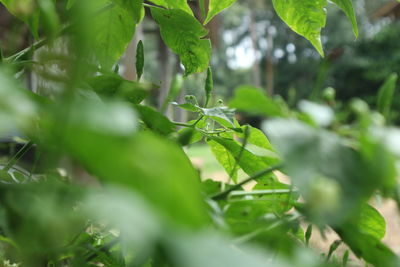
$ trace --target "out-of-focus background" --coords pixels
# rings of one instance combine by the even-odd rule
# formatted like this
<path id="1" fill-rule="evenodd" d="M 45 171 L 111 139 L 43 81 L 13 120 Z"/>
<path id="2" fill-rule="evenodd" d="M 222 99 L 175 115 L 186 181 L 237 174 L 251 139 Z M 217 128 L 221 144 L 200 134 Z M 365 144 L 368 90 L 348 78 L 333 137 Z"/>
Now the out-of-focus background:
<path id="1" fill-rule="evenodd" d="M 245 84 L 255 85 L 270 95 L 277 95 L 287 100 L 289 105 L 295 106 L 298 100 L 318 96 L 325 87 L 335 88 L 338 101 L 344 103 L 356 96 L 374 105 L 378 88 L 390 74 L 400 70 L 400 3 L 396 1 L 378 0 L 353 0 L 359 27 L 359 38 L 355 38 L 349 21 L 343 12 L 333 5 L 329 5 L 327 25 L 321 34 L 326 56 L 322 59 L 309 42 L 289 29 L 279 18 L 273 10 L 271 0 L 239 0 L 234 5 L 215 18 L 207 25 L 213 45 L 212 67 L 213 71 L 215 92 L 214 103 L 218 100 L 229 101 L 236 87 Z M 134 59 L 137 41 L 142 40 L 145 44 L 145 67 L 143 80 L 160 86 L 152 92 L 151 104 L 160 108 L 166 96 L 174 76 L 183 72 L 177 57 L 164 45 L 154 21 L 147 16 L 139 27 L 120 65 L 120 72 L 128 79 L 135 79 Z M 26 26 L 14 18 L 0 4 L 0 41 L 4 56 L 13 54 L 33 42 Z M 202 178 L 226 179 L 227 175 L 206 146 L 199 145 L 189 148 L 188 153 L 195 164 L 202 167 Z M 375 206 L 381 211 L 388 223 L 388 230 L 384 240 L 395 252 L 400 252 L 400 220 L 393 203 L 380 203 L 376 201 Z M 184 101 L 184 95 L 191 94 L 202 100 L 205 74 L 199 74 L 185 78 L 182 91 L 177 101 Z M 176 121 L 185 121 L 191 119 L 189 114 L 170 107 L 166 112 L 169 117 Z M 393 103 L 393 122 L 400 124 L 400 97 L 396 96 Z M 244 116 L 242 123 L 256 123 L 257 119 Z M 315 240 L 315 246 L 325 246 L 319 240 Z M 193 10 L 198 9 L 193 1 Z"/>
<path id="2" fill-rule="evenodd" d="M 357 96 L 372 104 L 378 88 L 391 73 L 400 69 L 400 3 L 396 1 L 378 0 L 354 0 L 353 4 L 356 12 L 360 31 L 359 38 L 355 38 L 349 21 L 343 12 L 333 4 L 329 5 L 327 25 L 321 34 L 326 56 L 322 59 L 312 46 L 306 40 L 289 29 L 279 18 L 273 10 L 271 0 L 238 0 L 234 5 L 215 18 L 208 26 L 214 50 L 212 65 L 215 83 L 215 101 L 219 98 L 228 101 L 237 85 L 248 84 L 256 85 L 271 95 L 277 94 L 288 100 L 290 105 L 294 105 L 298 99 L 315 96 L 325 87 L 333 87 L 336 91 L 339 100 L 347 100 Z M 176 73 L 182 72 L 182 68 L 177 62 L 177 58 L 162 42 L 158 29 L 150 17 L 146 16 L 145 20 L 138 28 L 131 46 L 127 50 L 126 58 L 121 61 L 120 70 L 128 78 L 133 79 L 135 75 L 134 64 L 135 46 L 139 39 L 145 41 L 145 65 L 144 80 L 160 86 L 159 90 L 154 91 L 152 101 L 155 106 L 160 106 L 169 88 L 171 80 Z M 0 40 L 6 56 L 14 53 L 32 42 L 28 29 L 14 18 L 0 4 Z M 192 94 L 202 98 L 203 92 L 198 89 L 203 87 L 204 75 L 200 74 L 191 76 L 185 79 L 181 99 L 187 94 Z M 169 115 L 184 120 L 186 115 L 178 111 L 169 111 Z M 395 109 L 400 106 L 400 100 L 394 100 Z M 192 8 L 197 11 L 196 1 L 192 1 Z M 395 113 L 396 119 L 400 115 Z"/>

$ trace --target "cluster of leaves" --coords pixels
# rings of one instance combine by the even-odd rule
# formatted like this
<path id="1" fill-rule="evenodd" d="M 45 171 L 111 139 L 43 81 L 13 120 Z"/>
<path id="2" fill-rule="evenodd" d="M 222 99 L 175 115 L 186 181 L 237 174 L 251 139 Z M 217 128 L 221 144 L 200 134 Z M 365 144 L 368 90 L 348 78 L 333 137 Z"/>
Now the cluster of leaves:
<path id="1" fill-rule="evenodd" d="M 138 0 L 90 0 L 86 1 L 20 0 L 0 0 L 13 14 L 28 24 L 34 37 L 43 37 L 28 48 L 1 60 L 0 73 L 0 134 L 17 134 L 26 140 L 24 146 L 1 167 L 0 201 L 1 258 L 7 266 L 10 262 L 26 266 L 266 266 L 346 266 L 348 252 L 341 261 L 332 256 L 341 242 L 334 242 L 326 256 L 321 257 L 307 248 L 312 232 L 311 227 L 304 233 L 301 223 L 315 224 L 320 230 L 330 226 L 358 257 L 377 266 L 398 266 L 399 258 L 381 242 L 385 232 L 385 220 L 367 201 L 376 193 L 399 200 L 397 184 L 400 130 L 386 125 L 397 77 L 392 75 L 379 94 L 379 112 L 371 111 L 362 100 L 355 100 L 347 111 L 336 113 L 333 92 L 325 92 L 326 103 L 301 102 L 298 110 L 290 110 L 282 100 L 269 98 L 250 86 L 238 88 L 234 98 L 227 107 L 220 101 L 216 107 L 207 107 L 213 91 L 212 73 L 209 67 L 211 47 L 204 24 L 235 1 L 210 0 L 207 8 L 202 0 L 203 18 L 197 20 L 185 0 L 153 0 L 148 3 Z M 185 123 L 171 121 L 152 107 L 142 104 L 153 85 L 125 80 L 113 68 L 134 34 L 135 26 L 143 19 L 145 6 L 160 27 L 161 36 L 167 45 L 179 55 L 187 75 L 208 70 L 204 90 L 207 102 L 201 106 L 194 96 L 187 96 L 185 103 L 173 104 L 195 114 L 198 119 Z M 297 32 L 305 36 L 321 52 L 319 33 L 326 19 L 323 10 L 328 1 L 273 1 L 278 14 Z M 225 184 L 211 180 L 200 181 L 199 175 L 182 148 L 201 141 L 206 142 L 229 176 L 231 181 Z M 270 118 L 263 125 L 263 131 L 237 122 L 234 108 Z M 27 90 L 21 80 L 32 72 L 39 81 L 34 89 L 41 94 Z M 141 42 L 137 49 L 136 64 L 138 79 L 142 75 L 144 62 L 143 47 Z M 30 150 L 36 150 L 34 163 L 23 169 L 17 165 Z M 333 1 L 344 9 L 355 25 L 351 1 Z M 290 176 L 292 183 L 284 183 L 277 178 L 277 169 Z M 168 100 L 173 100 L 179 81 L 172 84 Z M 254 184 L 250 191 L 242 188 L 250 182 Z"/>

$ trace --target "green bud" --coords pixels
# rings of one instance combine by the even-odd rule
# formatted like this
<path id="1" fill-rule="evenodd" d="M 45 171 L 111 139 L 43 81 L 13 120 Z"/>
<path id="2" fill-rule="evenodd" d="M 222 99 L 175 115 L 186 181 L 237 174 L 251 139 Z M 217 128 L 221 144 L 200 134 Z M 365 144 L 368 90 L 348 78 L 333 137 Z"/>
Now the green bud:
<path id="1" fill-rule="evenodd" d="M 205 89 L 206 99 L 205 106 L 206 108 L 208 104 L 212 94 L 213 88 L 213 80 L 212 71 L 210 67 L 207 70 L 207 75 L 205 85 Z"/>

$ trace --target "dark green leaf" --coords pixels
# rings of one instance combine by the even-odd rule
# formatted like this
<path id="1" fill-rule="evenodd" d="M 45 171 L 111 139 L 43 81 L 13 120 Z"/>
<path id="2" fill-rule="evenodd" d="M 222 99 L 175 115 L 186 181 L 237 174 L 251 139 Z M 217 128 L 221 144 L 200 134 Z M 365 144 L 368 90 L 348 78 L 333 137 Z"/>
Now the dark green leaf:
<path id="1" fill-rule="evenodd" d="M 203 106 L 207 107 L 208 104 L 212 94 L 213 88 L 213 80 L 212 71 L 210 67 L 207 70 L 207 74 L 205 84 L 205 92 L 206 98 L 205 105 Z"/>
<path id="2" fill-rule="evenodd" d="M 170 120 L 160 113 L 154 109 L 148 106 L 140 105 L 135 105 L 135 107 L 138 112 L 140 117 L 143 121 L 147 127 L 153 131 L 162 135 L 167 135 L 175 131 L 176 127 L 175 126 Z"/>
<path id="3" fill-rule="evenodd" d="M 139 81 L 143 73 L 144 63 L 144 51 L 143 42 L 141 41 L 139 41 L 138 45 L 137 43 L 136 56 L 136 67 L 137 81 Z"/>

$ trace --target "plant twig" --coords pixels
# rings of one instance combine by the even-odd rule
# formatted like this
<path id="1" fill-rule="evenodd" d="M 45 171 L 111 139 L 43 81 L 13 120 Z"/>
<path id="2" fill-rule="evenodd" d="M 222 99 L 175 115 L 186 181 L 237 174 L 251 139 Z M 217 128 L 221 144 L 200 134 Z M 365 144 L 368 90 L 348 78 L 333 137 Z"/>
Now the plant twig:
<path id="1" fill-rule="evenodd" d="M 283 167 L 283 164 L 280 164 L 273 166 L 258 172 L 239 183 L 231 187 L 226 190 L 211 197 L 211 199 L 216 200 L 221 200 L 226 199 L 226 198 L 231 192 L 236 190 L 240 188 L 244 185 L 251 181 L 256 180 L 267 174 L 279 169 Z"/>
<path id="2" fill-rule="evenodd" d="M 20 158 L 35 144 L 31 141 L 30 141 L 24 145 L 9 161 L 5 166 L 4 165 L 3 171 L 9 171 Z"/>

